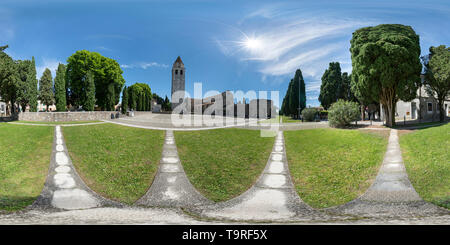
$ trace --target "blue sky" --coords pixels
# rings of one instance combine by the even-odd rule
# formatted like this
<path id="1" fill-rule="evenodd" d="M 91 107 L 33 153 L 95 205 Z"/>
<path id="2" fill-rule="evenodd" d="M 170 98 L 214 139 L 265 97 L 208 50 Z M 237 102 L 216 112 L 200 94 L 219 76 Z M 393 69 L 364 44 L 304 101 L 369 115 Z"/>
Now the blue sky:
<path id="1" fill-rule="evenodd" d="M 35 57 L 39 78 L 46 66 L 54 72 L 59 62 L 66 63 L 67 58 L 76 51 L 84 49 L 98 52 L 105 56 L 117 60 L 122 67 L 127 86 L 137 82 L 147 83 L 160 96 L 170 95 L 171 83 L 171 67 L 177 56 L 181 56 L 186 68 L 186 90 L 193 95 L 193 83 L 202 82 L 204 92 L 208 90 L 280 91 L 281 100 L 296 69 L 301 68 L 306 84 L 308 105 L 316 106 L 321 83 L 320 78 L 330 62 L 340 61 L 342 71 L 351 72 L 351 62 L 349 50 L 352 32 L 361 27 L 387 23 L 397 23 L 411 26 L 420 36 L 422 54 L 427 54 L 429 46 L 450 45 L 450 2 L 446 1 L 288 1 L 188 1 L 121 1 L 53 0 L 49 1 L 13 0 L 2 0 L 0 4 L 0 45 L 9 44 L 6 52 L 15 59 L 29 59 Z"/>

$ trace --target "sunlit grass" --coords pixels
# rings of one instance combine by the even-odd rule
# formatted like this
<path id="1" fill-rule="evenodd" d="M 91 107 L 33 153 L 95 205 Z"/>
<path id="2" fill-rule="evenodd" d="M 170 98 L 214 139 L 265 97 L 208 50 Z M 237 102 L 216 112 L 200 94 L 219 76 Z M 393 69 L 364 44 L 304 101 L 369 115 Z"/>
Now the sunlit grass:
<path id="1" fill-rule="evenodd" d="M 98 193 L 108 198 L 125 203 L 131 204 L 145 194 L 152 182 L 158 167 L 159 161 L 161 157 L 164 138 L 164 131 L 133 128 L 108 123 L 103 124 L 73 127 L 62 127 L 68 149 L 73 162 L 77 170 L 88 186 Z"/>
<path id="2" fill-rule="evenodd" d="M 356 198 L 364 193 L 373 181 L 381 164 L 386 149 L 388 132 L 375 132 L 369 133 L 358 130 L 328 129 L 311 129 L 313 130 L 284 131 L 288 161 L 290 170 L 297 192 L 304 201 L 313 207 L 318 208 L 322 208 L 334 206 L 346 203 Z"/>
<path id="3" fill-rule="evenodd" d="M 0 210 L 6 210 L 11 211 L 23 209 L 27 206 L 32 204 L 42 191 L 48 171 L 52 149 L 53 132 L 54 128 L 50 127 L 28 126 L 0 123 Z"/>
<path id="4" fill-rule="evenodd" d="M 198 131 L 183 132 L 179 131 L 175 132 L 176 143 L 181 161 L 187 175 L 193 185 L 204 195 L 208 198 L 216 202 L 228 200 L 241 194 L 250 188 L 256 181 L 262 172 L 268 160 L 274 141 L 274 137 L 260 137 L 260 131 L 256 130 L 236 129 L 221 129 Z"/>

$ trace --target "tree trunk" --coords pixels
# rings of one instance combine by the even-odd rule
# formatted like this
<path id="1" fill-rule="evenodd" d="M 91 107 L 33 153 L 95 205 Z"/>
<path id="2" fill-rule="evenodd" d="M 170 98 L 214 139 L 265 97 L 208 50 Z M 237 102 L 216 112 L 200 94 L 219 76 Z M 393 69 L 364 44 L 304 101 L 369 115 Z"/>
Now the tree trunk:
<path id="1" fill-rule="evenodd" d="M 445 118 L 445 113 L 443 105 L 444 104 L 443 101 L 444 103 L 443 99 L 439 99 L 438 102 L 439 109 L 440 113 L 440 122 L 444 122 Z"/>
<path id="2" fill-rule="evenodd" d="M 361 120 L 364 121 L 365 119 L 365 107 L 362 103 L 360 107 L 361 115 Z"/>

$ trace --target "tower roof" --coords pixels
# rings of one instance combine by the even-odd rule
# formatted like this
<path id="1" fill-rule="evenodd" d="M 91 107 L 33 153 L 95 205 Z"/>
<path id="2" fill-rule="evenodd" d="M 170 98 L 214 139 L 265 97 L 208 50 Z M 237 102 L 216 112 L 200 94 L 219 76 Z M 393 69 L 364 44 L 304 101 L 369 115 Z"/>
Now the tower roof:
<path id="1" fill-rule="evenodd" d="M 179 55 L 174 63 L 174 67 L 175 65 L 175 64 L 179 63 L 180 64 L 184 65 L 184 64 L 181 59 Z"/>

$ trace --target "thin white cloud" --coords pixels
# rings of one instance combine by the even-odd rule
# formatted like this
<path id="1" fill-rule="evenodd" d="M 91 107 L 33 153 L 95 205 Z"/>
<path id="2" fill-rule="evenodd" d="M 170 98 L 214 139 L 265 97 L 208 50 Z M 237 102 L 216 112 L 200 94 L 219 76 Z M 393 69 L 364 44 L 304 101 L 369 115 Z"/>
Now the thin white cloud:
<path id="1" fill-rule="evenodd" d="M 294 10 L 287 8 L 283 11 L 284 5 L 277 4 L 263 7 L 252 12 L 246 16 L 237 24 L 241 27 L 238 31 L 230 30 L 234 35 L 226 33 L 224 38 L 215 37 L 215 41 L 220 51 L 227 56 L 235 57 L 240 61 L 253 64 L 261 74 L 263 84 L 270 82 L 278 86 L 280 78 L 285 82 L 289 82 L 288 77 L 294 75 L 296 69 L 301 69 L 305 82 L 307 93 L 319 93 L 321 82 L 321 77 L 330 62 L 341 62 L 343 71 L 351 72 L 351 63 L 349 49 L 352 32 L 360 27 L 373 25 L 374 23 L 358 19 L 352 19 L 344 17 L 312 17 L 299 9 Z M 260 23 L 254 26 L 256 22 Z M 254 43 L 258 44 L 252 47 Z"/>
<path id="2" fill-rule="evenodd" d="M 147 69 L 151 67 L 163 68 L 167 68 L 170 66 L 166 64 L 163 64 L 155 62 L 140 62 L 139 63 L 127 64 L 123 64 L 121 66 L 120 64 L 121 68 L 127 69 L 134 68 Z"/>
<path id="3" fill-rule="evenodd" d="M 64 64 L 65 63 L 56 59 L 48 58 L 44 58 L 43 57 L 42 62 L 39 63 L 42 65 L 37 65 L 36 68 L 36 75 L 38 80 L 40 79 L 44 72 L 46 68 L 49 68 L 52 74 L 53 79 L 56 75 L 56 71 L 60 63 Z M 38 63 L 37 59 L 36 62 L 37 63 Z"/>

